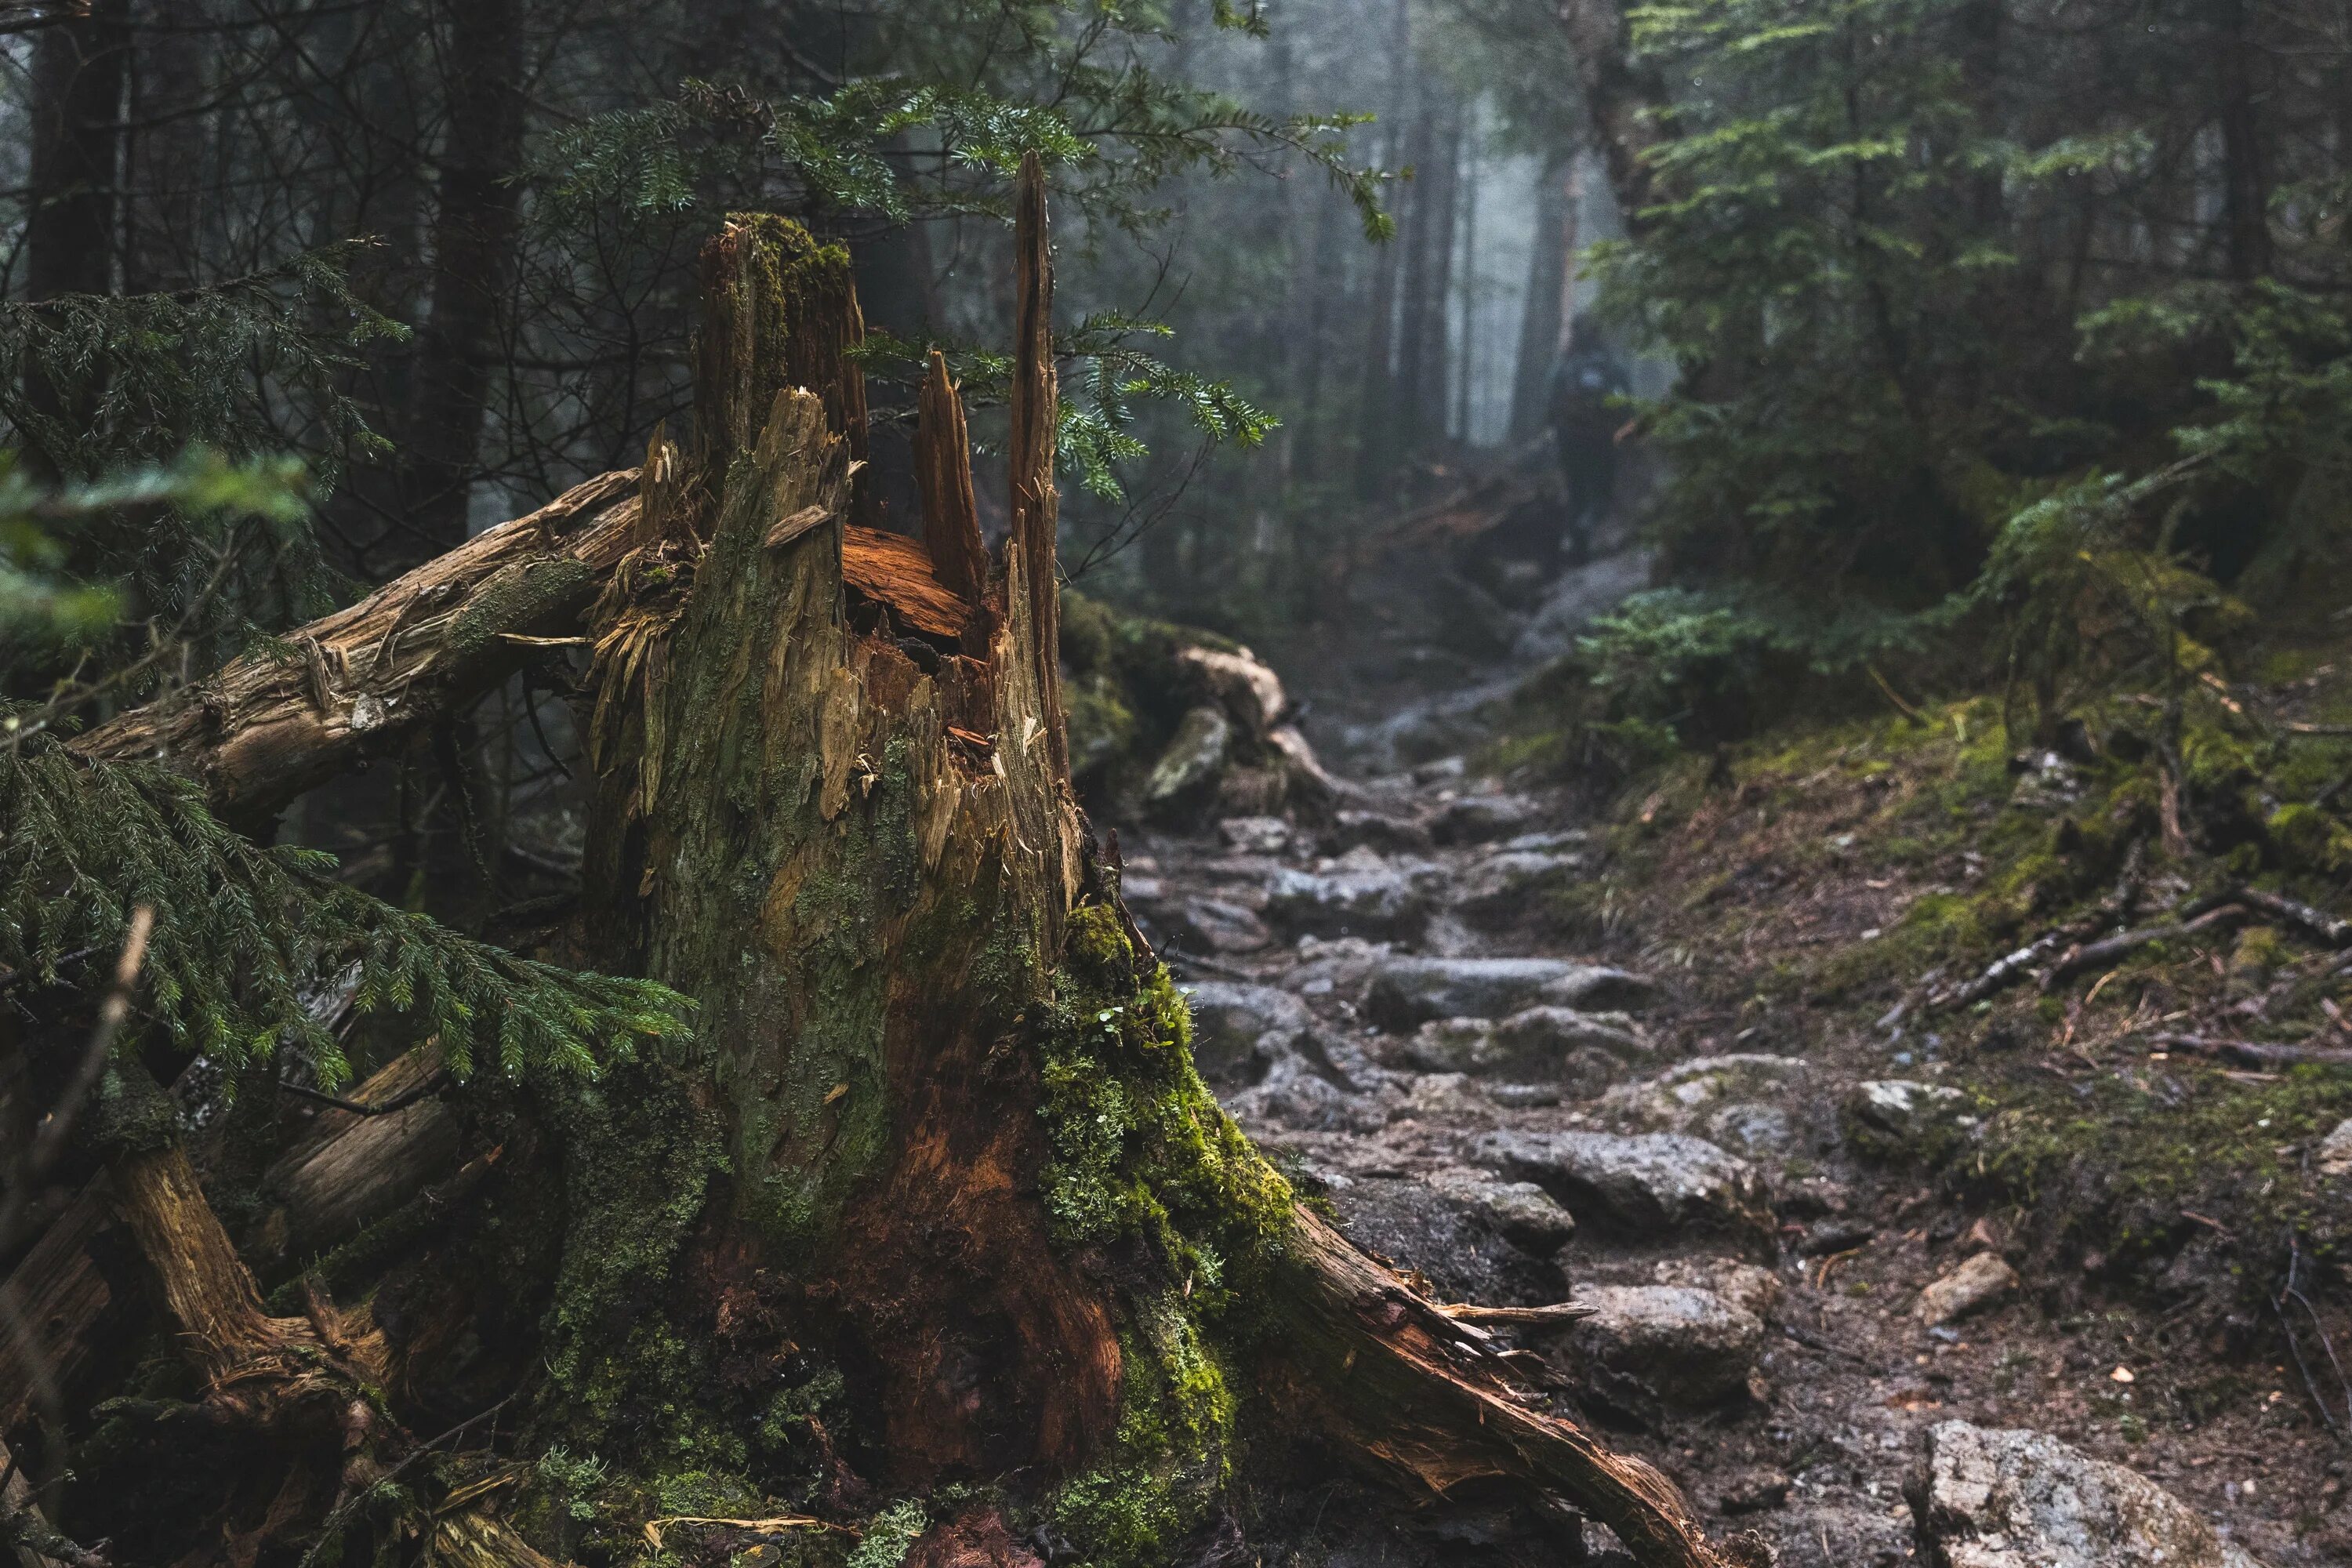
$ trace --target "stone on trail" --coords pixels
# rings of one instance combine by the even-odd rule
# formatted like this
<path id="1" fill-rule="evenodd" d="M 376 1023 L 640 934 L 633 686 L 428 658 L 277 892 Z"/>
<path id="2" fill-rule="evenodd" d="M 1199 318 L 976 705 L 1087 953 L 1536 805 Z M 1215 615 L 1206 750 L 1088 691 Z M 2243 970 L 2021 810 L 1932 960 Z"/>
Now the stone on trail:
<path id="1" fill-rule="evenodd" d="M 1535 1181 L 1580 1215 L 1630 1236 L 1656 1238 L 1685 1228 L 1722 1232 L 1770 1247 L 1776 1233 L 1763 1180 L 1752 1166 L 1711 1143 L 1683 1134 L 1658 1133 L 1626 1136 L 1596 1132 L 1567 1131 L 1551 1133 L 1495 1132 L 1477 1140 L 1473 1157 L 1511 1177 Z"/>
<path id="2" fill-rule="evenodd" d="M 1453 846 L 1484 843 L 1517 835 L 1537 825 L 1542 810 L 1537 802 L 1521 795 L 1496 793 L 1463 795 L 1444 803 L 1427 819 L 1431 833 L 1437 844 Z"/>
<path id="3" fill-rule="evenodd" d="M 1287 848 L 1292 842 L 1293 831 L 1289 823 L 1278 816 L 1257 816 L 1224 818 L 1217 824 L 1220 837 L 1228 847 L 1246 854 L 1260 855 L 1276 855 Z"/>
<path id="4" fill-rule="evenodd" d="M 1291 930 L 1323 935 L 1403 936 L 1414 932 L 1425 922 L 1439 874 L 1435 865 L 1417 859 L 1390 859 L 1361 847 L 1310 870 L 1289 868 L 1277 869 L 1268 886 L 1267 910 L 1269 918 Z"/>
<path id="5" fill-rule="evenodd" d="M 1603 1372 L 1633 1380 L 1672 1405 L 1693 1407 L 1717 1405 L 1745 1392 L 1762 1344 L 1765 1325 L 1756 1315 L 1708 1289 L 1679 1285 L 1584 1286 L 1577 1297 L 1596 1312 L 1576 1327 L 1577 1350 Z"/>
<path id="6" fill-rule="evenodd" d="M 1557 1252 L 1572 1236 L 1576 1226 L 1571 1214 L 1532 1182 L 1502 1180 L 1487 1173 L 1462 1167 L 1447 1167 L 1426 1175 L 1426 1184 L 1444 1195 L 1481 1210 L 1510 1242 L 1533 1255 L 1546 1257 Z"/>
<path id="7" fill-rule="evenodd" d="M 1486 856 L 1469 866 L 1459 878 L 1446 885 L 1446 904 L 1468 918 L 1491 924 L 1503 922 L 1542 910 L 1547 897 L 1565 888 L 1582 866 L 1582 858 L 1575 853 L 1507 849 Z"/>
<path id="8" fill-rule="evenodd" d="M 1991 1304 L 2011 1294 L 2021 1284 L 2018 1275 L 2005 1261 L 1993 1252 L 1978 1253 L 1923 1289 L 1914 1307 L 1914 1316 L 1924 1324 L 1933 1326 L 1945 1323 Z"/>
<path id="9" fill-rule="evenodd" d="M 1768 1322 L 1772 1318 L 1785 1291 L 1781 1279 L 1770 1269 L 1733 1258 L 1687 1257 L 1663 1260 L 1654 1268 L 1653 1278 L 1659 1284 L 1690 1287 L 1708 1290 Z"/>
<path id="10" fill-rule="evenodd" d="M 1848 1140 L 1859 1152 L 1888 1158 L 1936 1158 L 1981 1125 L 1966 1095 L 1953 1088 L 1908 1080 L 1872 1080 L 1857 1085 L 1842 1105 L 1842 1117 Z"/>
<path id="11" fill-rule="evenodd" d="M 1651 1130 L 1683 1129 L 1706 1111 L 1732 1102 L 1772 1100 L 1811 1074 L 1811 1065 L 1801 1059 L 1752 1052 L 1692 1058 L 1677 1064 L 1649 1080 L 1619 1087 L 1605 1097 L 1600 1114 Z"/>
<path id="12" fill-rule="evenodd" d="M 2023 1429 L 1988 1429 L 1953 1419 L 1937 1425 L 1929 1433 L 1924 1463 L 1907 1489 L 1921 1540 L 1940 1568 L 2261 1568 L 2260 1561 L 2228 1541 L 2196 1509 L 2124 1466 L 2093 1458 L 2046 1434 Z"/>
<path id="13" fill-rule="evenodd" d="M 1592 1015 L 1557 1005 L 1526 1009 L 1500 1020 L 1469 1017 L 1437 1019 L 1422 1025 L 1403 1048 L 1403 1058 L 1423 1072 L 1464 1072 L 1528 1081 L 1560 1080 L 1572 1075 L 1588 1092 L 1596 1092 L 1614 1079 L 1620 1059 L 1643 1056 L 1648 1048 L 1623 1015 Z M 1602 1059 L 1598 1064 L 1578 1061 L 1578 1053 L 1597 1050 Z M 1596 1068 L 1601 1081 L 1587 1085 Z M 1573 1061 L 1580 1070 L 1571 1075 L 1566 1070 Z"/>
<path id="14" fill-rule="evenodd" d="M 1655 994 L 1652 981 L 1619 969 L 1547 958 L 1398 957 L 1391 960 L 1374 975 L 1367 1000 L 1368 1016 L 1380 1026 L 1401 1032 L 1433 1019 L 1462 1017 L 1503 1017 L 1543 1004 L 1577 1008 L 1633 1008 L 1646 1005 Z"/>
<path id="15" fill-rule="evenodd" d="M 2335 1177 L 2352 1174 L 2352 1119 L 2347 1119 L 2338 1124 L 2320 1143 L 2316 1152 L 2316 1162 L 2319 1173 L 2324 1177 Z"/>
<path id="16" fill-rule="evenodd" d="M 1291 994 L 1270 985 L 1219 981 L 1204 981 L 1188 984 L 1185 988 L 1192 1021 L 1194 1059 L 1203 1078 L 1214 1086 L 1244 1085 L 1259 1080 L 1275 1055 L 1293 1050 L 1314 1021 L 1304 1004 Z"/>
<path id="17" fill-rule="evenodd" d="M 1506 1306 L 1544 1306 L 1569 1299 L 1569 1283 L 1553 1258 L 1559 1244 L 1542 1245 L 1541 1231 L 1530 1234 L 1517 1216 L 1503 1213 L 1486 1194 L 1454 1192 L 1411 1177 L 1326 1173 L 1329 1197 L 1350 1237 L 1399 1266 L 1422 1271 L 1445 1300 Z"/>

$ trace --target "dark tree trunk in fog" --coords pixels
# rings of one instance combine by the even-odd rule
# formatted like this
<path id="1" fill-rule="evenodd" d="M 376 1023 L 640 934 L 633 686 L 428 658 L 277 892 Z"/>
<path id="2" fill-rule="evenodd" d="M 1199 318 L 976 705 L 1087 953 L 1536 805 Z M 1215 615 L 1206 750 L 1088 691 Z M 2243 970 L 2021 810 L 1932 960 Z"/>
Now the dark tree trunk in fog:
<path id="1" fill-rule="evenodd" d="M 98 0 L 88 17 L 42 30 L 34 42 L 32 74 L 31 213 L 26 229 L 26 290 L 30 299 L 111 291 L 120 247 L 118 231 L 123 96 L 130 65 L 128 0 Z"/>
<path id="2" fill-rule="evenodd" d="M 2244 0 L 2222 0 L 2219 12 L 2216 64 L 2219 74 L 2219 116 L 2223 145 L 2223 218 L 2226 273 L 2232 281 L 2242 283 L 2269 273 L 2273 262 L 2268 215 L 2270 183 L 2259 113 L 2261 51 Z"/>
<path id="3" fill-rule="evenodd" d="M 1406 251 L 1398 329 L 1395 441 L 1402 451 L 1416 451 L 1442 434 L 1446 403 L 1445 308 L 1450 279 L 1458 183 L 1456 167 L 1461 140 L 1459 110 L 1430 102 L 1427 93 L 1413 121 L 1408 161 L 1414 171 L 1413 198 L 1402 229 Z"/>
<path id="4" fill-rule="evenodd" d="M 387 553 L 404 566 L 428 558 L 463 542 L 514 248 L 519 194 L 509 180 L 520 163 L 525 106 L 521 88 L 525 0 L 445 0 L 441 47 L 447 120 L 440 157 L 429 316 L 418 341 L 406 445 L 406 508 Z"/>
<path id="5" fill-rule="evenodd" d="M 1566 324 L 1564 307 L 1570 284 L 1572 234 L 1575 222 L 1572 163 L 1546 169 L 1538 180 L 1525 310 L 1517 350 L 1509 432 L 1513 441 L 1525 441 L 1546 427 L 1546 385 Z"/>
<path id="6" fill-rule="evenodd" d="M 1404 238 L 1398 237 L 1380 247 L 1373 257 L 1366 355 L 1357 434 L 1356 483 L 1359 495 L 1368 500 L 1379 494 L 1393 468 L 1392 443 L 1396 416 L 1397 387 L 1394 376 L 1397 290 Z M 1406 157 L 1406 118 L 1411 99 L 1411 0 L 1398 0 L 1394 14 L 1391 45 L 1395 72 L 1389 100 L 1390 127 L 1381 162 L 1393 170 Z"/>
<path id="7" fill-rule="evenodd" d="M 126 153 L 130 206 L 125 261 L 125 284 L 129 292 L 184 289 L 200 280 L 199 253 L 205 237 L 203 186 L 187 173 L 208 163 L 211 153 L 205 104 L 212 37 L 202 26 L 211 18 L 205 0 L 142 0 L 135 22 L 138 38 L 130 97 L 136 136 Z"/>

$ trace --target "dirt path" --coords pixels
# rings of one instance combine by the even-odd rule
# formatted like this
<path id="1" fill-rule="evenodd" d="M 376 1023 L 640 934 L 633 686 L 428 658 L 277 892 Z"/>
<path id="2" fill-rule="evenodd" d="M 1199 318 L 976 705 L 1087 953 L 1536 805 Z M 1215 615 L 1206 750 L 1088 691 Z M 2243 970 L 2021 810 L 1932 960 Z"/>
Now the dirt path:
<path id="1" fill-rule="evenodd" d="M 2032 1278 L 2031 1241 L 1929 1184 L 1910 1155 L 1970 1131 L 1969 1102 L 1946 1084 L 1933 1047 L 1724 1009 L 1709 974 L 1737 959 L 1664 928 L 1615 932 L 1605 961 L 1559 934 L 1561 897 L 1593 875 L 1599 840 L 1566 796 L 1479 777 L 1460 757 L 1395 766 L 1399 736 L 1470 736 L 1499 668 L 1391 650 L 1386 686 L 1346 694 L 1324 730 L 1353 725 L 1358 795 L 1323 824 L 1232 818 L 1193 836 L 1129 832 L 1127 891 L 1141 922 L 1192 994 L 1199 1059 L 1231 1110 L 1312 1190 L 1326 1194 L 1356 1237 L 1459 1301 L 1522 1307 L 1577 1300 L 1599 1310 L 1587 1322 L 1524 1337 L 1561 1370 L 1563 1404 L 1674 1475 L 1717 1527 L 1759 1529 L 1790 1566 L 1901 1563 L 1937 1545 L 1973 1567 L 2244 1564 L 2239 1542 L 2273 1567 L 2342 1561 L 2343 1536 L 2316 1520 L 2341 1489 L 2341 1455 L 2266 1387 L 2180 1431 L 2134 1398 L 2158 1352 L 2152 1320 L 2120 1307 L 2063 1314 L 2050 1282 Z M 1974 1518 L 1927 1497 L 1930 1529 L 1906 1495 L 1973 1464 L 2006 1479 Z M 2121 1461 L 2183 1500 L 2140 1499 L 2097 1461 Z M 1415 672 L 1443 668 L 1470 683 L 1412 703 Z M 2002 1433 L 2051 1433 L 2074 1447 L 2044 1452 L 2021 1436 L 1981 1440 L 1952 1421 Z M 2072 1530 L 2087 1544 L 2063 1559 L 2040 1545 Z M 1985 1298 L 1942 1321 L 1921 1302 Z"/>

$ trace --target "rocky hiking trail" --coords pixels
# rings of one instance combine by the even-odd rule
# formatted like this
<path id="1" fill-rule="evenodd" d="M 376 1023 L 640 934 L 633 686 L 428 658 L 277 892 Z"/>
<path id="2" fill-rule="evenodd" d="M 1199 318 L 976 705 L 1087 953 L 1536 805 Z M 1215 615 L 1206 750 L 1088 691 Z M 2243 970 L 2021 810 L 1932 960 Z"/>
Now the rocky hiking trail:
<path id="1" fill-rule="evenodd" d="M 1463 754 L 1400 766 L 1395 737 L 1443 733 L 1475 756 L 1476 700 L 1508 678 L 1496 665 L 1412 652 L 1393 658 L 1386 690 L 1322 693 L 1328 756 L 1341 777 L 1319 808 L 1287 817 L 1205 811 L 1180 830 L 1133 825 L 1123 830 L 1127 900 L 1192 997 L 1198 1065 L 1230 1111 L 1355 1237 L 1550 1366 L 1562 1406 L 1671 1475 L 1715 1531 L 1758 1530 L 1790 1567 L 1936 1562 L 1955 1568 L 2237 1568 L 2344 1562 L 2339 1449 L 2298 1410 L 2302 1389 L 2286 1368 L 2253 1367 L 2247 1397 L 2184 1428 L 2132 1402 L 2156 1352 L 2155 1315 L 2059 1289 L 2000 1215 L 1941 1190 L 1903 1155 L 1970 1132 L 1973 1103 L 1899 1041 L 1866 1031 L 1742 1026 L 1706 983 L 1748 959 L 1664 923 L 1573 942 L 1554 912 L 1606 856 L 1605 836 L 1570 792 L 1487 776 Z M 1838 889 L 1789 892 L 1814 927 Z M 1587 1526 L 1591 1561 L 1624 1562 L 1598 1526 Z M 1461 683 L 1403 694 L 1435 668 Z"/>

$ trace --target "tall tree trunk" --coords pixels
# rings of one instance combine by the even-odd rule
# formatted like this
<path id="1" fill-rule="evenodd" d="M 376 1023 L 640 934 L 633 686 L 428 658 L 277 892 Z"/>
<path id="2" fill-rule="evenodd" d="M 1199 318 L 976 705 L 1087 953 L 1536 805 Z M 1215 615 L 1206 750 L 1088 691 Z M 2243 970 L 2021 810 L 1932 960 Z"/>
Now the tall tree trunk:
<path id="1" fill-rule="evenodd" d="M 2223 146 L 2223 214 L 2226 270 L 2231 281 L 2242 283 L 2268 275 L 2273 263 L 2269 225 L 2270 175 L 2258 105 L 2261 89 L 2256 78 L 2261 62 L 2260 46 L 2252 35 L 2252 19 L 2242 0 L 2223 0 L 2219 12 L 2216 65 L 2219 75 L 2219 117 Z"/>
<path id="2" fill-rule="evenodd" d="M 444 0 L 443 60 L 446 123 L 440 154 L 429 315 L 419 337 L 406 432 L 404 516 L 394 519 L 388 562 L 403 568 L 453 549 L 467 537 L 467 519 L 516 239 L 518 189 L 509 180 L 520 165 L 525 121 L 522 90 L 524 0 Z"/>
<path id="3" fill-rule="evenodd" d="M 115 291 L 120 257 L 120 191 L 124 95 L 130 64 L 129 0 L 95 0 L 88 16 L 39 31 L 33 42 L 29 211 L 25 229 L 26 295 L 35 301 L 73 293 L 103 294 Z M 105 388 L 99 384 L 58 385 L 42 383 L 25 389 L 34 406 L 58 420 L 66 442 L 85 427 Z M 41 467 L 58 476 L 77 466 L 69 452 L 36 447 L 32 454 Z"/>
<path id="4" fill-rule="evenodd" d="M 1525 305 L 1516 357 L 1509 431 L 1513 442 L 1524 442 L 1544 430 L 1548 416 L 1546 395 L 1550 371 L 1559 353 L 1567 323 L 1577 217 L 1572 154 L 1569 160 L 1539 174 Z"/>
<path id="5" fill-rule="evenodd" d="M 1594 143 L 1603 161 L 1627 236 L 1639 239 L 1646 225 L 1643 214 L 1652 204 L 1653 174 L 1645 156 L 1661 136 L 1653 115 L 1670 101 L 1664 77 L 1654 66 L 1636 61 L 1632 52 L 1627 0 L 1556 0 L 1556 14 L 1569 42 Z"/>
<path id="6" fill-rule="evenodd" d="M 1425 83 L 1423 102 L 1413 122 L 1410 161 L 1415 172 L 1413 199 L 1405 233 L 1407 250 L 1399 317 L 1399 343 L 1396 398 L 1399 411 L 1394 437 L 1399 447 L 1409 452 L 1424 447 L 1442 431 L 1446 404 L 1445 315 L 1453 247 L 1461 117 L 1453 106 L 1432 101 Z"/>
<path id="7" fill-rule="evenodd" d="M 1398 384 L 1394 370 L 1398 279 L 1404 241 L 1393 239 L 1379 247 L 1373 256 L 1368 314 L 1368 333 L 1355 461 L 1356 490 L 1367 500 L 1381 494 L 1394 468 L 1393 439 Z M 1411 0 L 1397 0 L 1392 27 L 1391 47 L 1395 71 L 1390 96 L 1390 126 L 1382 158 L 1383 166 L 1393 169 L 1406 158 L 1411 89 Z"/>

